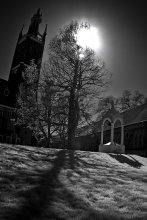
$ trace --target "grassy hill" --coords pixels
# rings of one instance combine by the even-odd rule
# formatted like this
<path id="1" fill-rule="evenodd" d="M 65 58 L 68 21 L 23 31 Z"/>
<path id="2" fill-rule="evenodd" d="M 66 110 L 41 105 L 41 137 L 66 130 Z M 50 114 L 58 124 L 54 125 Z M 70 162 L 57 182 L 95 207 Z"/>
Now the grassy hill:
<path id="1" fill-rule="evenodd" d="M 122 155 L 77 151 L 73 151 L 19 146 L 0 144 L 0 220 L 26 220 L 69 219 L 85 219 L 89 220 L 94 219 L 147 219 L 147 158 L 133 155 Z"/>

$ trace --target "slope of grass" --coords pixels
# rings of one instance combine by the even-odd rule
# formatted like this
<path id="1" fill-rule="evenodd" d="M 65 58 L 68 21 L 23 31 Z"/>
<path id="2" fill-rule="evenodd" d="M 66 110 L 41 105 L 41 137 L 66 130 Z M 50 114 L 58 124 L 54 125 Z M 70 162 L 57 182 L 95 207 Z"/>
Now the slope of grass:
<path id="1" fill-rule="evenodd" d="M 99 153 L 50 149 L 0 144 L 0 220 L 15 220 L 22 219 L 26 220 L 33 219 L 31 220 L 64 219 L 132 219 L 147 219 L 147 158 L 133 155 L 122 155 Z"/>

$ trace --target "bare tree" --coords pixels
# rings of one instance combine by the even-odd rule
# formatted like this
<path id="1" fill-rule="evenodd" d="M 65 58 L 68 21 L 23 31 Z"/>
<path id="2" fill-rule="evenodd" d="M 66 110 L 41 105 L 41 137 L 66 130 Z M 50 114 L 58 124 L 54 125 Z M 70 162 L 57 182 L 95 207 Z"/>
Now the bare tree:
<path id="1" fill-rule="evenodd" d="M 130 91 L 132 90 L 124 90 L 121 97 L 117 98 L 117 105 L 120 111 L 124 111 L 135 107 L 139 105 L 144 104 L 146 101 L 146 96 L 138 91 L 139 90 Z"/>
<path id="2" fill-rule="evenodd" d="M 136 90 L 132 93 L 132 104 L 134 107 L 145 103 L 146 102 L 146 98 L 144 94 L 140 93 L 140 91 Z"/>
<path id="3" fill-rule="evenodd" d="M 106 112 L 111 109 L 114 104 L 115 108 L 117 108 L 117 99 L 115 97 L 111 96 L 105 96 L 107 97 L 102 97 L 100 101 L 98 102 L 97 111 L 97 119 L 95 120 L 99 121 Z"/>
<path id="4" fill-rule="evenodd" d="M 52 135 L 55 133 L 57 129 L 56 124 L 56 119 L 55 115 L 57 111 L 57 102 L 56 102 L 58 98 L 57 91 L 51 78 L 49 79 L 45 76 L 44 72 L 42 72 L 43 76 L 41 80 L 38 82 L 38 70 L 36 65 L 35 65 L 32 61 L 30 65 L 26 67 L 25 71 L 23 73 L 23 82 L 20 86 L 20 89 L 17 104 L 18 102 L 17 115 L 17 124 L 22 125 L 31 129 L 34 135 L 38 141 L 39 142 L 41 138 L 43 138 L 45 146 L 49 147 L 51 142 Z"/>
<path id="5" fill-rule="evenodd" d="M 71 24 L 66 26 L 60 30 L 59 34 L 55 36 L 49 45 L 49 60 L 50 72 L 54 77 L 54 82 L 56 86 L 60 88 L 60 92 L 66 96 L 66 100 L 68 105 L 68 114 L 67 118 L 68 124 L 67 128 L 68 134 L 68 148 L 74 148 L 75 140 L 75 135 L 76 129 L 80 121 L 84 119 L 85 115 L 87 116 L 91 109 L 91 104 L 95 99 L 99 97 L 107 84 L 110 76 L 105 68 L 104 62 L 100 59 L 96 57 L 94 51 L 88 48 L 84 49 L 79 45 L 77 43 L 76 35 L 80 30 L 82 28 L 89 28 L 87 24 L 81 24 L 81 25 L 76 22 L 71 22 Z"/>

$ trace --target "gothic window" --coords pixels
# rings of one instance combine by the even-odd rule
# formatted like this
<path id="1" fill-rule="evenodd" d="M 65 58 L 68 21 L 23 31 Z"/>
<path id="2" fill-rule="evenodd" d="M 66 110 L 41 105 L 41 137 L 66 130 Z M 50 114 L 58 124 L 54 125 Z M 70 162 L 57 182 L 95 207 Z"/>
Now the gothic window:
<path id="1" fill-rule="evenodd" d="M 4 91 L 4 95 L 7 96 L 9 95 L 9 90 L 7 86 Z"/>

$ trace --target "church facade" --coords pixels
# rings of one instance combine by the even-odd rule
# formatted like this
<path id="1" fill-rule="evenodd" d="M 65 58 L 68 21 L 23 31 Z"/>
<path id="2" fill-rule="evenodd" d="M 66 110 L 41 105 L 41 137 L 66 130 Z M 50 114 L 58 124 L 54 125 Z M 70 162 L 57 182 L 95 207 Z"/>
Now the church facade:
<path id="1" fill-rule="evenodd" d="M 13 143 L 31 145 L 33 140 L 32 139 L 31 131 L 28 129 L 16 126 L 13 125 L 16 119 L 15 112 L 16 107 L 17 95 L 19 91 L 19 85 L 23 82 L 23 78 L 22 73 L 26 66 L 30 65 L 30 61 L 31 63 L 32 59 L 37 66 L 38 70 L 38 80 L 39 77 L 44 48 L 46 35 L 47 31 L 47 24 L 43 34 L 39 34 L 39 26 L 42 20 L 42 15 L 39 8 L 36 13 L 32 16 L 31 21 L 27 33 L 23 33 L 23 26 L 19 34 L 15 50 L 11 67 L 8 81 L 0 79 L 0 142 Z"/>

